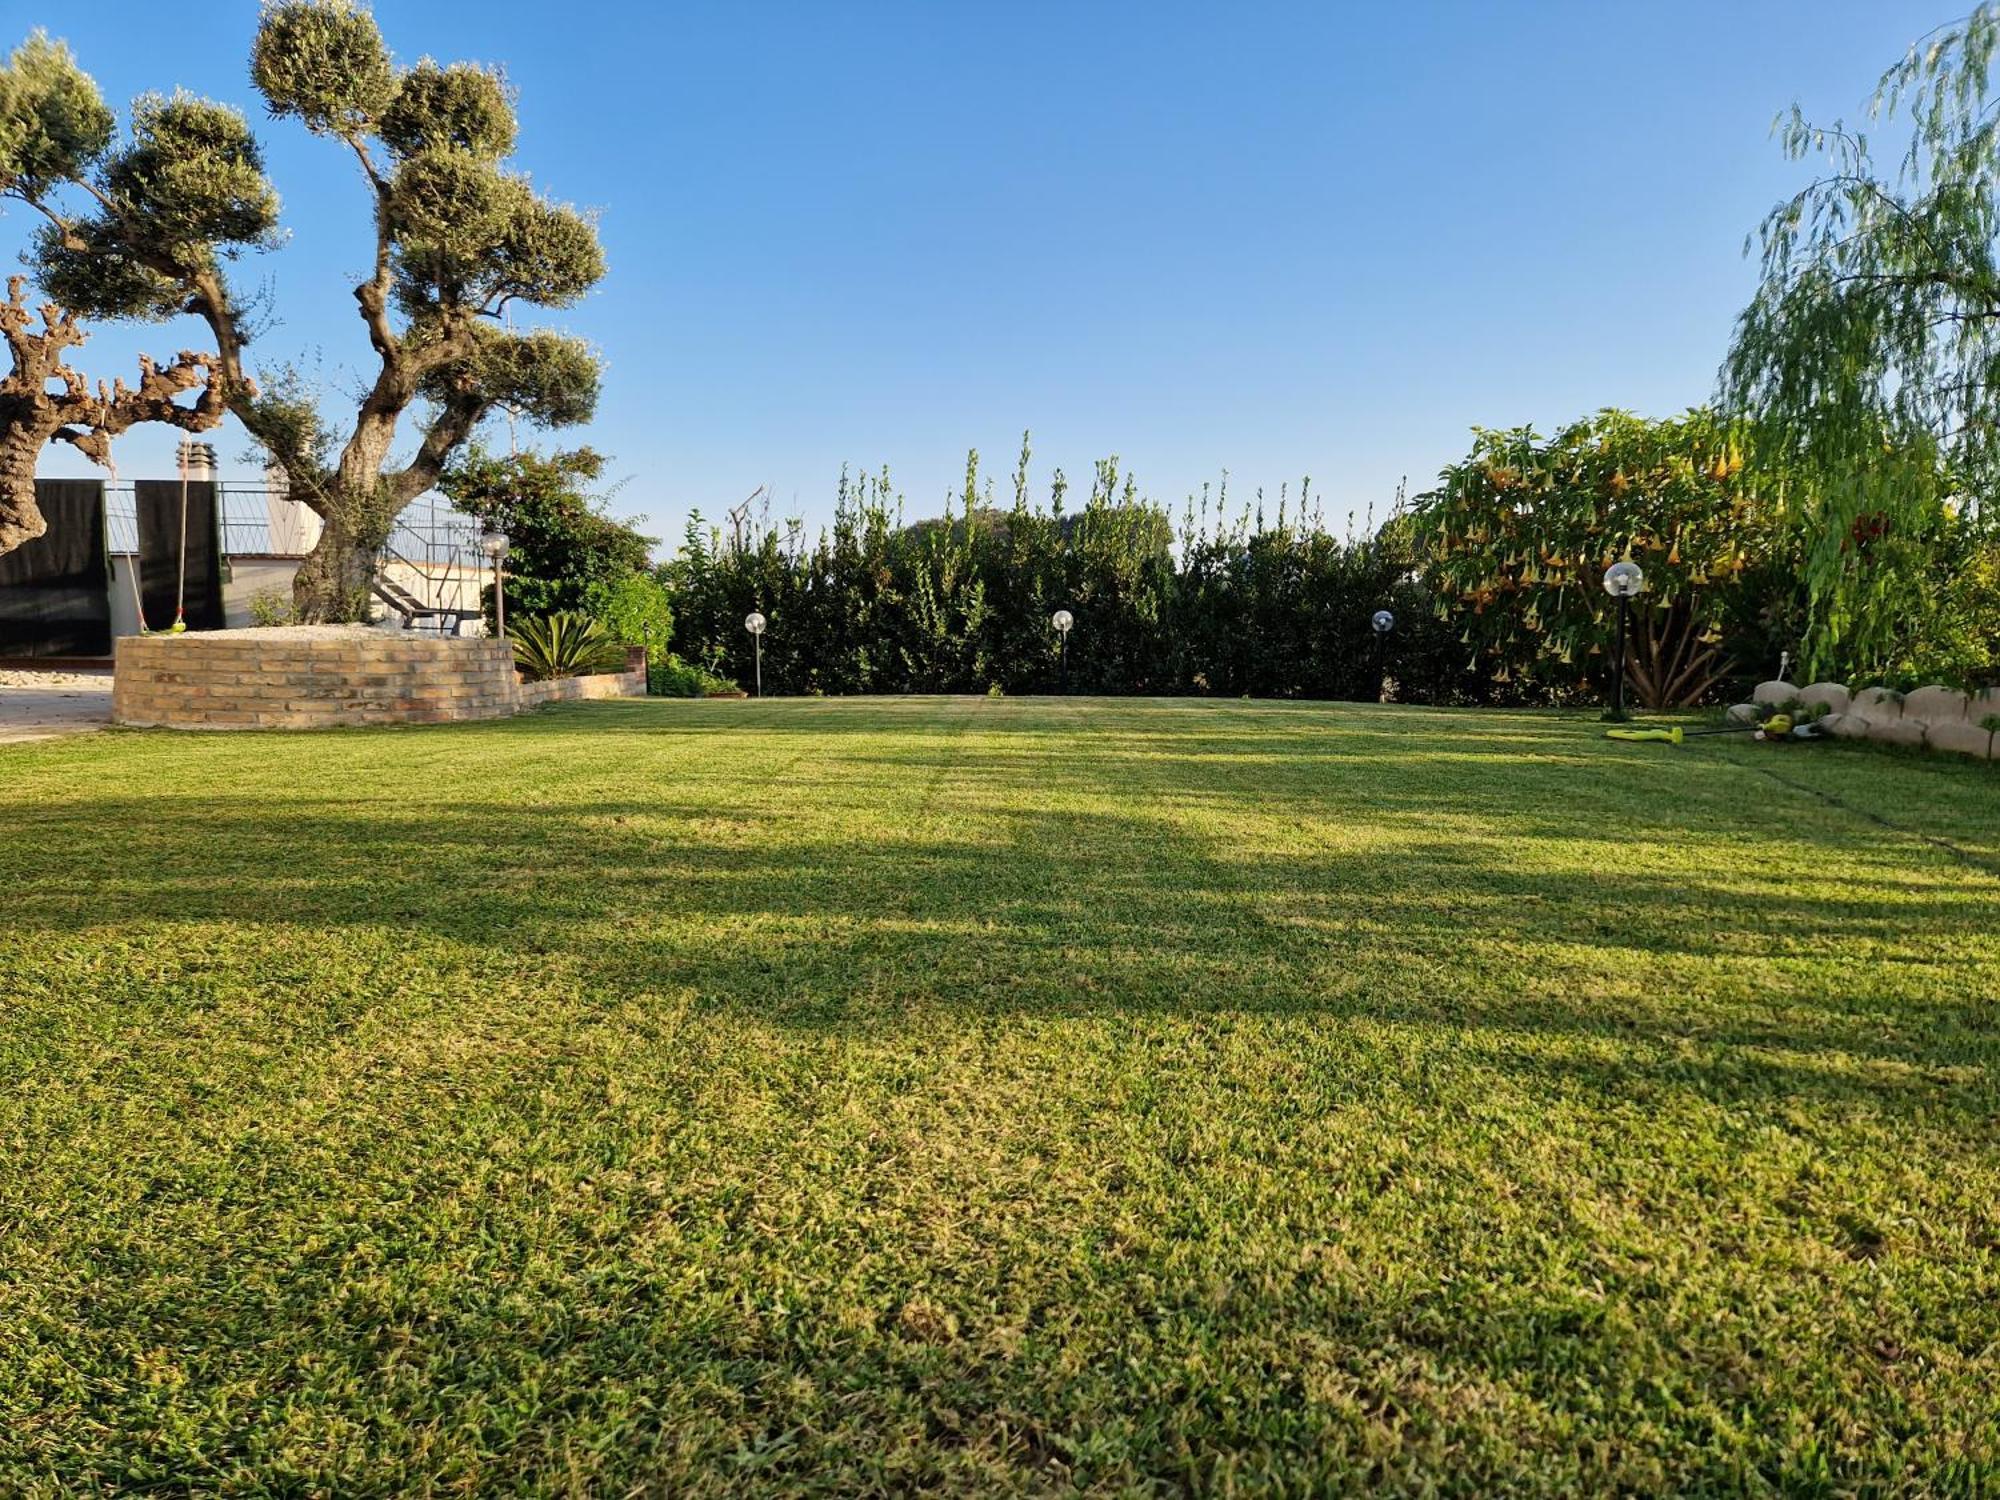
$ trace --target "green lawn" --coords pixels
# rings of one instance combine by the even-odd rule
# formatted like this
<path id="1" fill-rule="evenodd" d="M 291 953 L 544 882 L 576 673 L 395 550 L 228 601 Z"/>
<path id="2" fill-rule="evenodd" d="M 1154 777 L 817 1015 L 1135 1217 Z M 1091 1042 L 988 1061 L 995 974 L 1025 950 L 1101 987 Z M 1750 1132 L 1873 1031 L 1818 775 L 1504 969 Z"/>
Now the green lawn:
<path id="1" fill-rule="evenodd" d="M 414 1493 L 1342 1492 L 1994 1493 L 2000 1463 L 2000 771 L 1847 747 L 1611 745 L 1582 717 L 1243 703 L 917 699 L 575 705 L 504 724 L 290 736 L 113 734 L 0 750 L 7 911 L 0 937 L 0 1492 Z"/>

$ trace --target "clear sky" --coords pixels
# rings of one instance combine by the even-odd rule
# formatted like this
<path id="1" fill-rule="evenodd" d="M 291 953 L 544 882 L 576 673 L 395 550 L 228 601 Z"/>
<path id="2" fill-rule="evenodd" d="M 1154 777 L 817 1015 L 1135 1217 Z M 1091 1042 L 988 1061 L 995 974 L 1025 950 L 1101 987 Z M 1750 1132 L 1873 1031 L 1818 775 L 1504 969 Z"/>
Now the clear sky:
<path id="1" fill-rule="evenodd" d="M 1772 116 L 1795 100 L 1817 115 L 1855 115 L 1877 76 L 1916 36 L 1968 7 L 1956 0 L 1401 0 L 1395 4 L 1036 0 L 655 3 L 639 0 L 380 0 L 375 10 L 398 56 L 498 62 L 521 92 L 521 165 L 554 194 L 599 212 L 611 273 L 590 301 L 551 319 L 597 343 L 609 366 L 594 424 L 549 440 L 596 445 L 625 480 L 610 505 L 673 542 L 692 506 L 712 516 L 767 483 L 779 514 L 826 520 L 840 463 L 891 467 L 914 515 L 935 513 L 975 445 L 1004 483 L 1023 428 L 1034 429 L 1039 480 L 1057 463 L 1081 483 L 1096 456 L 1118 453 L 1155 498 L 1173 501 L 1228 468 L 1235 491 L 1310 474 L 1332 514 L 1386 507 L 1402 474 L 1417 488 L 1463 450 L 1469 425 L 1549 424 L 1610 404 L 1661 414 L 1704 399 L 1753 276 L 1743 237 L 1802 176 L 1769 139 Z M 257 358 L 298 360 L 338 391 L 354 384 L 368 351 L 347 290 L 367 262 L 366 204 L 348 159 L 287 121 L 261 123 L 292 241 L 238 273 L 271 296 Z M 255 2 L 0 0 L 8 45 L 37 23 L 66 38 L 112 99 L 178 85 L 253 108 L 246 67 Z M 198 332 L 103 330 L 82 357 L 92 374 L 120 373 L 140 346 L 170 352 Z M 170 434 L 121 442 L 122 474 L 169 472 Z M 226 472 L 251 473 L 248 439 L 233 428 L 220 439 Z M 19 210 L 0 222 L 9 257 L 30 228 Z M 45 472 L 84 472 L 60 453 Z"/>

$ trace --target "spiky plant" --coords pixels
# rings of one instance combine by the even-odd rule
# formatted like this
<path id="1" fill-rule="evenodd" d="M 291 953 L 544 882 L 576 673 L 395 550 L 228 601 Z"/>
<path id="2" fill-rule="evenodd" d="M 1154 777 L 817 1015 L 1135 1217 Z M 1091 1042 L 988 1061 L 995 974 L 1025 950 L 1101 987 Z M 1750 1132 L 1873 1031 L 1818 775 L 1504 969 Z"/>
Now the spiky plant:
<path id="1" fill-rule="evenodd" d="M 576 613 L 557 613 L 523 620 L 512 626 L 511 639 L 515 663 L 528 679 L 535 681 L 619 670 L 624 665 L 625 649 L 599 621 Z"/>

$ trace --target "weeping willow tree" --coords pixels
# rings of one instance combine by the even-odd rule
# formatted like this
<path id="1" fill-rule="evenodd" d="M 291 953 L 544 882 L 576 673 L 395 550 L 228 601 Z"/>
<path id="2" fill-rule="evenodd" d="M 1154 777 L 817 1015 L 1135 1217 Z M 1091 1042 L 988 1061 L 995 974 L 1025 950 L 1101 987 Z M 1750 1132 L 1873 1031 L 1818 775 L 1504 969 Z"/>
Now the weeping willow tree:
<path id="1" fill-rule="evenodd" d="M 1757 428 L 1758 446 L 1787 476 L 1808 528 L 1804 566 L 1811 614 L 1803 654 L 1815 673 L 1864 670 L 1888 657 L 1936 584 L 1934 562 L 1944 542 L 1963 542 L 1967 529 L 1991 529 L 1999 514 L 1991 498 L 2000 474 L 2000 111 L 1990 76 L 2000 17 L 1984 4 L 1964 19 L 1930 34 L 1882 76 L 1868 114 L 1907 143 L 1884 168 L 1860 130 L 1813 124 L 1795 107 L 1779 126 L 1787 154 L 1823 164 L 1814 181 L 1772 211 L 1751 241 L 1761 252 L 1763 283 L 1739 321 L 1722 376 L 1724 400 Z"/>

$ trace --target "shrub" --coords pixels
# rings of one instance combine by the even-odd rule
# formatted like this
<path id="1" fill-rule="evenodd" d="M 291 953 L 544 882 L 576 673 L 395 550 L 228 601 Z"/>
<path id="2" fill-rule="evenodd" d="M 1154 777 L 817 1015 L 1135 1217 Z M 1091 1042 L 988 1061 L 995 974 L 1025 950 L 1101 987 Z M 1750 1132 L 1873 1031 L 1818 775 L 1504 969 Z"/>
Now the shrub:
<path id="1" fill-rule="evenodd" d="M 630 572 L 613 579 L 594 582 L 586 591 L 585 609 L 623 646 L 644 645 L 664 656 L 674 620 L 669 596 L 664 586 L 650 573 Z"/>
<path id="2" fill-rule="evenodd" d="M 475 446 L 465 451 L 440 481 L 440 487 L 458 510 L 506 533 L 511 546 L 506 565 L 506 601 L 509 614 L 544 616 L 561 612 L 594 611 L 592 591 L 648 569 L 652 539 L 603 513 L 603 501 L 588 489 L 601 476 L 604 458 L 588 449 L 545 454 L 493 455 Z M 494 619 L 490 585 L 483 594 L 486 619 Z"/>
<path id="3" fill-rule="evenodd" d="M 532 681 L 617 671 L 624 666 L 625 648 L 602 623 L 580 614 L 560 613 L 521 620 L 510 632 L 516 666 Z"/>
<path id="4" fill-rule="evenodd" d="M 649 672 L 649 692 L 656 696 L 692 698 L 720 694 L 734 694 L 741 691 L 738 684 L 672 654 L 665 654 L 663 658 L 652 663 Z"/>
<path id="5" fill-rule="evenodd" d="M 248 607 L 253 627 L 273 627 L 294 624 L 298 617 L 294 601 L 290 590 L 273 589 L 259 590 L 248 599 Z"/>
<path id="6" fill-rule="evenodd" d="M 752 609 L 766 615 L 761 677 L 766 694 L 938 692 L 1025 694 L 1072 692 L 1375 699 L 1389 676 L 1401 701 L 1484 701 L 1493 691 L 1465 662 L 1453 629 L 1438 620 L 1405 552 L 1371 537 L 1332 534 L 1306 488 L 1281 489 L 1268 522 L 1264 497 L 1233 507 L 1226 491 L 1189 500 L 1180 520 L 1145 498 L 1115 459 L 1102 460 L 1080 508 L 1058 470 L 1043 504 L 1030 500 L 1025 444 L 1008 507 L 997 506 L 972 454 L 962 490 L 942 518 L 907 523 L 888 475 L 841 476 L 832 526 L 815 544 L 800 525 L 736 519 L 730 535 L 692 518 L 680 553 L 660 570 L 673 595 L 673 649 L 748 681 L 757 656 L 742 621 Z M 1066 671 L 1051 614 L 1060 607 L 1074 614 Z M 1398 618 L 1392 638 L 1378 642 L 1368 619 L 1386 605 Z"/>
<path id="7" fill-rule="evenodd" d="M 1474 659 L 1531 700 L 1568 701 L 1609 691 L 1619 611 L 1600 584 L 1604 570 L 1621 558 L 1643 564 L 1647 588 L 1632 610 L 1627 669 L 1638 701 L 1651 708 L 1688 706 L 1711 699 L 1747 664 L 1775 658 L 1778 643 L 1796 639 L 1798 541 L 1788 528 L 1782 496 L 1718 414 L 1698 409 L 1664 422 L 1606 410 L 1544 438 L 1529 429 L 1476 430 L 1472 453 L 1440 474 L 1437 487 L 1419 496 L 1401 525 L 1440 618 L 1447 619 Z"/>

